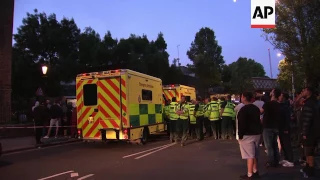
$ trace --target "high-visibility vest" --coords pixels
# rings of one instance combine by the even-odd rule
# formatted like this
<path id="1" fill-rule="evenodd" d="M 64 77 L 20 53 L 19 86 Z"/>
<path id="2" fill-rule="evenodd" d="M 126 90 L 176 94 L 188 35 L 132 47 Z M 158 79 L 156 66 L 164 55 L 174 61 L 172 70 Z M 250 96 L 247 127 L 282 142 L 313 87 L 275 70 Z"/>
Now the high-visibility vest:
<path id="1" fill-rule="evenodd" d="M 196 117 L 199 117 L 204 115 L 204 106 L 206 106 L 202 103 L 197 104 L 199 105 L 199 106 L 196 112 Z"/>
<path id="2" fill-rule="evenodd" d="M 165 118 L 169 118 L 170 113 L 169 112 L 169 105 L 165 105 L 167 106 L 164 106 L 164 113 L 163 113 Z"/>
<path id="3" fill-rule="evenodd" d="M 190 124 L 196 124 L 196 117 L 194 116 L 195 106 L 194 104 L 190 104 L 189 107 L 189 114 Z"/>
<path id="4" fill-rule="evenodd" d="M 228 101 L 227 102 L 227 103 L 224 109 L 224 113 L 223 111 L 222 116 L 227 117 L 233 117 L 235 115 L 234 110 L 235 106 L 232 102 Z"/>
<path id="5" fill-rule="evenodd" d="M 210 109 L 210 103 L 206 104 L 205 103 L 204 110 L 204 117 L 208 118 L 210 116 L 210 112 L 209 107 Z"/>
<path id="6" fill-rule="evenodd" d="M 210 110 L 209 120 L 212 121 L 219 120 L 220 118 L 219 105 L 217 101 L 211 101 L 210 103 L 210 107 L 209 112 Z"/>
<path id="7" fill-rule="evenodd" d="M 236 120 L 236 113 L 234 109 L 233 113 L 232 120 Z"/>
<path id="8" fill-rule="evenodd" d="M 188 120 L 189 118 L 189 109 L 188 111 L 189 105 L 185 103 L 183 104 L 178 104 L 178 109 L 182 111 L 184 112 L 178 117 L 182 120 Z"/>
<path id="9" fill-rule="evenodd" d="M 171 102 L 169 106 L 169 119 L 172 120 L 177 120 L 179 119 L 179 115 L 176 114 L 176 113 L 178 109 L 178 105 L 180 105 L 176 102 Z"/>

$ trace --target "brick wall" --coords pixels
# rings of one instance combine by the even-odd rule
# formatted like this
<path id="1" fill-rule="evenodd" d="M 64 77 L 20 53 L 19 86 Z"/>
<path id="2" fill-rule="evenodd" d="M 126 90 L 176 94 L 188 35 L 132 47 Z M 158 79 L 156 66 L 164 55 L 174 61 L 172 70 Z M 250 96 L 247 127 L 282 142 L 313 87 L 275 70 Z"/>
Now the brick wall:
<path id="1" fill-rule="evenodd" d="M 12 44 L 12 38 L 14 7 L 14 0 L 0 0 L 0 122 L 6 122 L 10 121 L 11 117 L 11 64 Z"/>

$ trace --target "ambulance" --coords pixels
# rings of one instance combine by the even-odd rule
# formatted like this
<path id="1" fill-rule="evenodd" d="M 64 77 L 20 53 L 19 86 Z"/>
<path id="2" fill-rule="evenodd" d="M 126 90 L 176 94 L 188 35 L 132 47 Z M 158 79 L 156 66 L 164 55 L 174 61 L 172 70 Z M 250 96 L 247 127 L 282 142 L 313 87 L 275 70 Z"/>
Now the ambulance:
<path id="1" fill-rule="evenodd" d="M 127 69 L 121 69 L 117 70 L 113 70 L 80 74 L 76 78 L 76 92 L 77 114 L 77 125 L 79 137 L 85 140 L 100 140 L 104 141 L 111 140 L 123 140 L 127 141 L 138 140 L 143 144 L 147 142 L 149 135 L 165 131 L 165 127 L 162 113 L 163 109 L 163 105 L 162 80 L 158 78 Z"/>
<path id="2" fill-rule="evenodd" d="M 168 101 L 169 100 L 171 101 L 173 97 L 176 97 L 178 103 L 180 101 L 182 96 L 185 96 L 187 101 L 194 100 L 196 99 L 196 89 L 193 87 L 178 84 L 174 84 L 172 85 L 164 85 L 163 88 L 163 94 L 164 98 Z"/>

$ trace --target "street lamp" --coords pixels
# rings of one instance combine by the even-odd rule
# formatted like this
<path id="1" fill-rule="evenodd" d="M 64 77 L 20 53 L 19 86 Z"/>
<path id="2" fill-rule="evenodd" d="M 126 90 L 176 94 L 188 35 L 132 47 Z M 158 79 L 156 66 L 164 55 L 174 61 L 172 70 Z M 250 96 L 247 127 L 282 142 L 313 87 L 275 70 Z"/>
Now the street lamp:
<path id="1" fill-rule="evenodd" d="M 45 65 L 42 66 L 42 71 L 43 75 L 46 75 L 47 73 L 48 67 Z"/>

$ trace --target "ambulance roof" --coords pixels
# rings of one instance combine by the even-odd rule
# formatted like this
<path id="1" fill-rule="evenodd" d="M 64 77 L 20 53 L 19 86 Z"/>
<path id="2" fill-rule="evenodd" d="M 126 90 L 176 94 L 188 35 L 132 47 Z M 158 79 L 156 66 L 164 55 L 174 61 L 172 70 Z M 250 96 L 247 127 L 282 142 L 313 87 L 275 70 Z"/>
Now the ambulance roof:
<path id="1" fill-rule="evenodd" d="M 161 82 L 162 80 L 158 78 L 145 74 L 131 70 L 127 69 L 118 69 L 116 70 L 111 70 L 96 72 L 82 73 L 77 75 L 77 78 L 89 77 L 92 76 L 96 77 L 97 76 L 108 77 L 119 76 L 123 74 L 130 74 L 153 80 Z"/>

